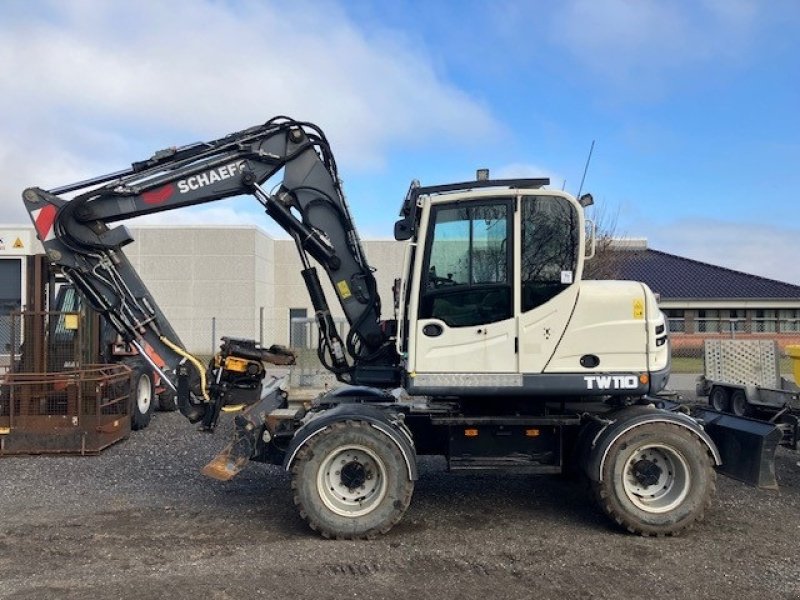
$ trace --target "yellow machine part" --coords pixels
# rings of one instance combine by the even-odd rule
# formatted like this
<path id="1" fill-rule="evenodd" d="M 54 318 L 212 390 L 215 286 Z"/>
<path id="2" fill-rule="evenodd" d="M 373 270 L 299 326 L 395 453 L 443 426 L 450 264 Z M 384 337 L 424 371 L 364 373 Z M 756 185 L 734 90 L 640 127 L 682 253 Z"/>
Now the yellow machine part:
<path id="1" fill-rule="evenodd" d="M 241 373 L 247 372 L 248 367 L 251 361 L 236 357 L 230 356 L 225 359 L 224 363 L 224 367 L 226 370 Z"/>
<path id="2" fill-rule="evenodd" d="M 787 345 L 785 349 L 787 354 L 792 360 L 793 367 L 793 371 L 795 382 L 800 382 L 800 345 Z"/>

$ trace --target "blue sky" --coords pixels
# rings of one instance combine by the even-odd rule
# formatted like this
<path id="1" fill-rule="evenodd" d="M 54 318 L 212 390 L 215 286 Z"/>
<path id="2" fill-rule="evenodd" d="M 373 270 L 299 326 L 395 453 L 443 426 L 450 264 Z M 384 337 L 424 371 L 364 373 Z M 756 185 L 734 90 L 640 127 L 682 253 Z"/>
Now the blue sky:
<path id="1" fill-rule="evenodd" d="M 354 216 L 365 238 L 390 237 L 397 208 L 412 178 L 430 184 L 471 178 L 478 167 L 489 167 L 495 176 L 550 176 L 555 186 L 575 193 L 592 139 L 597 142 L 585 186 L 620 235 L 648 238 L 651 247 L 774 278 L 800 283 L 800 263 L 792 253 L 800 238 L 797 191 L 800 187 L 800 3 L 788 0 L 604 1 L 391 2 L 145 1 L 10 2 L 0 4 L 0 223 L 24 223 L 19 193 L 27 185 L 51 186 L 121 168 L 159 148 L 218 137 L 281 113 L 317 122 L 331 137 Z M 238 199 L 148 218 L 157 223 L 255 223 L 275 232 L 253 201 Z"/>

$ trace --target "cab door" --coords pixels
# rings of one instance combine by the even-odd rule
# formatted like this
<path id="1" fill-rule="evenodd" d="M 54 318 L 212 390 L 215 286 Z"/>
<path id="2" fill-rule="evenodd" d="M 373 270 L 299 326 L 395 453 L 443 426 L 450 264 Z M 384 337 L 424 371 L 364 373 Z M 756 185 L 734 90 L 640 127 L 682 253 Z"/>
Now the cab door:
<path id="1" fill-rule="evenodd" d="M 516 349 L 517 321 L 514 314 L 514 208 L 513 198 L 489 198 L 476 201 L 432 205 L 421 275 L 417 318 L 415 328 L 414 370 L 418 373 L 516 373 L 518 368 Z"/>
<path id="2" fill-rule="evenodd" d="M 522 374 L 538 374 L 544 372 L 568 325 L 578 298 L 583 260 L 583 220 L 575 203 L 558 194 L 522 195 L 519 213 L 520 226 L 519 273 L 519 367 Z"/>

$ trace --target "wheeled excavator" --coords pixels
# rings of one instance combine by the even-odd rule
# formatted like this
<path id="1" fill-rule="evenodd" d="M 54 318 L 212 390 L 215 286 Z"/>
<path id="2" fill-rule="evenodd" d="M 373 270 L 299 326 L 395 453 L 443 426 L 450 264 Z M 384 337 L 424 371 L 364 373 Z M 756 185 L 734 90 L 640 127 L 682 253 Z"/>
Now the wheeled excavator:
<path id="1" fill-rule="evenodd" d="M 649 287 L 639 282 L 581 280 L 585 260 L 592 256 L 594 241 L 583 210 L 592 200 L 547 188 L 548 179 L 489 179 L 485 173 L 474 181 L 428 186 L 411 182 L 394 229 L 395 240 L 406 243 L 404 263 L 394 286 L 394 315 L 385 319 L 375 279 L 344 196 L 334 156 L 320 127 L 280 116 L 260 125 L 207 142 L 162 150 L 124 170 L 48 190 L 32 187 L 22 197 L 49 260 L 176 393 L 179 410 L 190 421 L 211 432 L 224 409 L 234 411 L 235 438 L 203 471 L 216 478 L 229 480 L 251 460 L 281 465 L 291 473 L 295 501 L 304 520 L 325 537 L 366 538 L 387 532 L 402 516 L 411 501 L 419 454 L 445 455 L 449 471 L 554 474 L 575 468 L 590 480 L 600 507 L 620 526 L 643 535 L 675 534 L 701 518 L 713 494 L 715 469 L 725 461 L 740 475 L 769 455 L 770 432 L 743 432 L 741 423 L 716 427 L 713 440 L 702 418 L 690 417 L 676 404 L 659 397 L 670 373 L 667 324 Z M 266 349 L 252 340 L 224 337 L 219 352 L 205 365 L 188 351 L 123 252 L 133 238 L 120 220 L 250 194 L 294 240 L 319 328 L 318 359 L 344 384 L 305 405 L 291 402 L 280 379 L 266 379 L 265 362 L 291 362 L 291 352 L 277 345 Z M 349 326 L 346 335 L 339 332 L 319 276 L 327 278 Z M 743 436 L 754 436 L 762 445 L 746 454 L 727 451 Z M 268 191 L 264 186 L 280 173 L 280 181 Z"/>

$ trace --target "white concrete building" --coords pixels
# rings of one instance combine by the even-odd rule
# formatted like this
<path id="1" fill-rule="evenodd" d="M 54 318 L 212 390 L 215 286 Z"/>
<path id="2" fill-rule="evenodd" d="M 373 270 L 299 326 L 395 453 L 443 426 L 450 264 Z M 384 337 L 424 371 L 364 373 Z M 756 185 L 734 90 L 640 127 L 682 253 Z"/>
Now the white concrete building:
<path id="1" fill-rule="evenodd" d="M 130 228 L 135 242 L 123 249 L 189 350 L 196 353 L 209 354 L 222 335 L 253 338 L 268 345 L 273 343 L 303 345 L 315 343 L 315 333 L 299 325 L 290 334 L 290 316 L 312 318 L 314 313 L 300 273 L 302 267 L 293 241 L 273 238 L 255 226 L 147 226 Z M 31 226 L 0 227 L 0 318 L 25 304 L 24 294 L 26 277 L 24 256 L 44 252 Z M 391 288 L 394 278 L 400 275 L 404 244 L 388 240 L 363 242 L 369 263 L 378 269 L 376 276 L 383 303 L 383 317 L 390 317 L 393 313 Z M 343 318 L 338 302 L 321 268 L 320 275 L 335 316 Z"/>

